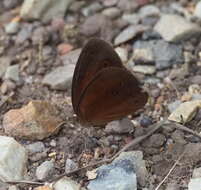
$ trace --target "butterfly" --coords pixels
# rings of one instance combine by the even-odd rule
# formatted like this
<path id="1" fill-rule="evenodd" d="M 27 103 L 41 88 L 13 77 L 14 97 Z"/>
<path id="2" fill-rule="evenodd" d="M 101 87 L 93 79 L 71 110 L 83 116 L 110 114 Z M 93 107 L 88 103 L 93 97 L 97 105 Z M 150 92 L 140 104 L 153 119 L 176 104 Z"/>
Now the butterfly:
<path id="1" fill-rule="evenodd" d="M 111 121 L 120 119 L 130 114 L 134 113 L 145 105 L 148 99 L 148 94 L 140 87 L 140 83 L 132 73 L 124 67 L 120 58 L 111 45 L 105 41 L 100 39 L 92 38 L 94 39 L 89 40 L 82 50 L 77 62 L 74 72 L 72 83 L 72 103 L 74 111 L 82 123 L 93 125 L 100 125 L 105 124 Z"/>

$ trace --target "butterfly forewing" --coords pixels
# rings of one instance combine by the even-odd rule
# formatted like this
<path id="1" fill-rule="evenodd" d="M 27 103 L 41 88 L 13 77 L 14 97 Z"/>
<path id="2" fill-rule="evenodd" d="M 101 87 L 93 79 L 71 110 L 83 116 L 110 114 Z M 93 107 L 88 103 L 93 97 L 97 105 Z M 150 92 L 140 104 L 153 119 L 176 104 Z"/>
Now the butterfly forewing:
<path id="1" fill-rule="evenodd" d="M 78 115 L 80 115 L 82 121 L 88 123 L 96 125 L 103 124 L 113 120 L 119 119 L 129 114 L 133 113 L 144 106 L 146 103 L 148 98 L 147 93 L 142 91 L 137 80 L 130 72 L 123 68 L 111 67 L 110 68 L 106 68 L 97 73 L 93 79 L 86 88 L 85 88 L 78 104 Z"/>
<path id="2" fill-rule="evenodd" d="M 103 69 L 109 67 L 118 67 L 123 68 L 123 66 L 119 57 L 110 45 L 106 42 L 102 40 L 98 39 L 91 39 L 86 45 L 83 49 L 77 63 L 74 73 L 72 84 L 72 102 L 74 110 L 77 114 L 78 104 L 79 101 L 84 89 L 88 86 L 89 82 L 93 79 L 95 75 Z"/>

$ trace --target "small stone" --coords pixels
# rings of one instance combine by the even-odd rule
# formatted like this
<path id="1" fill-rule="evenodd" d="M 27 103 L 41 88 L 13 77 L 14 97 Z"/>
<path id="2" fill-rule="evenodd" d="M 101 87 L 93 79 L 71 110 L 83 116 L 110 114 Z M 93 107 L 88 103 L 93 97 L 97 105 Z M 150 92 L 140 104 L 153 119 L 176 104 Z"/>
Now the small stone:
<path id="1" fill-rule="evenodd" d="M 119 0 L 103 0 L 103 4 L 105 7 L 109 7 L 113 6 L 117 4 Z"/>
<path id="2" fill-rule="evenodd" d="M 51 176 L 54 170 L 54 163 L 51 161 L 47 161 L 43 162 L 40 166 L 37 167 L 36 172 L 36 176 L 38 180 L 44 180 Z"/>
<path id="3" fill-rule="evenodd" d="M 70 5 L 72 1 L 70 0 L 61 0 L 57 1 L 47 0 L 43 0 L 43 2 L 42 4 L 40 0 L 25 0 L 22 6 L 20 13 L 20 15 L 23 19 L 28 20 L 33 20 L 38 19 L 43 21 L 44 22 L 48 22 L 53 18 L 57 18 L 64 17 L 64 13 L 65 14 L 67 9 Z"/>
<path id="4" fill-rule="evenodd" d="M 197 113 L 197 109 L 201 107 L 201 100 L 193 100 L 195 101 L 191 101 L 185 102 L 179 105 L 179 106 L 176 110 L 172 112 L 170 116 L 169 115 L 168 120 L 174 121 L 176 122 L 183 123 L 183 122 L 185 123 L 192 120 L 196 114 Z"/>
<path id="5" fill-rule="evenodd" d="M 181 188 L 179 187 L 180 185 L 175 182 L 171 183 L 168 183 L 166 189 L 167 190 L 178 190 Z"/>
<path id="6" fill-rule="evenodd" d="M 143 127 L 147 127 L 151 125 L 152 123 L 152 119 L 151 118 L 147 116 L 143 116 L 140 120 L 140 125 Z"/>
<path id="7" fill-rule="evenodd" d="M 110 8 L 104 9 L 102 12 L 102 14 L 112 19 L 114 19 L 120 16 L 121 15 L 121 11 L 117 8 L 116 7 L 112 7 Z"/>
<path id="8" fill-rule="evenodd" d="M 153 5 L 145 5 L 147 6 L 143 6 L 139 11 L 139 14 L 141 18 L 150 17 L 158 17 L 160 16 L 160 12 L 159 8 Z"/>
<path id="9" fill-rule="evenodd" d="M 27 151 L 28 149 L 29 154 L 32 154 L 44 151 L 45 149 L 45 147 L 43 143 L 41 142 L 37 142 L 27 145 L 26 146 Z"/>
<path id="10" fill-rule="evenodd" d="M 4 0 L 3 2 L 3 6 L 7 9 L 11 9 L 14 8 L 21 3 L 21 0 Z"/>
<path id="11" fill-rule="evenodd" d="M 19 186 L 14 185 L 10 185 L 12 186 L 9 186 L 8 190 L 21 190 L 17 187 Z"/>
<path id="12" fill-rule="evenodd" d="M 116 53 L 118 54 L 121 59 L 121 60 L 123 63 L 127 61 L 128 59 L 128 50 L 126 48 L 118 47 L 116 48 L 115 49 Z"/>
<path id="13" fill-rule="evenodd" d="M 108 133 L 118 133 L 120 134 L 125 133 L 129 133 L 133 131 L 134 130 L 134 126 L 132 122 L 129 119 L 125 118 L 124 119 L 116 121 L 109 122 L 106 126 L 105 128 L 105 132 Z"/>
<path id="14" fill-rule="evenodd" d="M 19 28 L 19 22 L 13 21 L 12 21 L 6 25 L 5 28 L 5 32 L 8 34 L 16 34 L 18 32 Z"/>
<path id="15" fill-rule="evenodd" d="M 193 76 L 191 79 L 191 81 L 194 85 L 195 84 L 201 85 L 201 75 L 195 75 L 197 76 Z"/>
<path id="16" fill-rule="evenodd" d="M 39 27 L 35 29 L 32 34 L 31 38 L 33 45 L 38 45 L 42 43 L 45 44 L 49 41 L 50 37 L 50 33 L 48 32 L 46 28 L 42 27 Z"/>
<path id="17" fill-rule="evenodd" d="M 201 28 L 195 24 L 189 22 L 180 16 L 176 15 L 166 14 L 168 15 L 163 15 L 155 26 L 154 29 L 156 31 L 163 37 L 163 39 L 169 42 L 176 42 L 191 39 L 189 38 L 193 37 L 197 36 L 201 34 Z"/>
<path id="18" fill-rule="evenodd" d="M 148 31 L 148 27 L 141 25 L 133 25 L 129 26 L 126 28 L 119 34 L 115 37 L 114 44 L 117 45 L 121 44 L 128 41 L 132 39 L 138 35 L 146 31 L 147 29 Z"/>
<path id="19" fill-rule="evenodd" d="M 5 181 L 12 181 L 23 180 L 26 173 L 27 155 L 27 153 L 24 147 L 17 142 L 14 138 L 5 136 L 0 136 L 0 166 L 1 164 L 0 173 L 0 180 L 4 182 Z"/>
<path id="20" fill-rule="evenodd" d="M 19 65 L 12 65 L 8 67 L 5 73 L 5 79 L 9 79 L 14 81 L 17 82 L 19 81 Z"/>
<path id="21" fill-rule="evenodd" d="M 164 135 L 157 133 L 159 134 L 155 134 L 153 135 L 142 143 L 144 147 L 149 147 L 158 148 L 160 147 L 165 143 L 166 139 Z"/>
<path id="22" fill-rule="evenodd" d="M 73 46 L 69 44 L 63 43 L 61 45 L 60 43 L 57 47 L 59 55 L 64 55 L 70 52 L 73 48 Z"/>
<path id="23" fill-rule="evenodd" d="M 195 8 L 194 13 L 194 15 L 200 19 L 201 17 L 201 2 L 199 1 L 198 1 Z"/>
<path id="24" fill-rule="evenodd" d="M 135 50 L 134 48 L 133 55 L 133 60 L 136 62 L 140 62 L 138 63 L 142 62 L 145 63 L 154 62 L 154 55 L 152 50 L 148 48 L 136 48 Z"/>
<path id="25" fill-rule="evenodd" d="M 53 138 L 50 142 L 50 146 L 55 147 L 56 147 L 57 144 L 55 140 Z"/>
<path id="26" fill-rule="evenodd" d="M 75 67 L 75 65 L 71 64 L 63 66 L 59 67 L 58 67 L 54 70 L 46 75 L 45 76 L 42 81 L 42 84 L 50 86 L 51 89 L 60 90 L 66 90 L 70 88 L 72 81 L 73 74 Z"/>
<path id="27" fill-rule="evenodd" d="M 68 173 L 78 168 L 78 166 L 73 160 L 69 159 L 67 159 L 65 165 L 65 173 Z"/>
<path id="28" fill-rule="evenodd" d="M 50 185 L 45 185 L 43 186 L 39 186 L 33 189 L 34 190 L 53 190 L 53 188 L 49 186 L 52 186 Z"/>
<path id="29" fill-rule="evenodd" d="M 64 177 L 63 178 L 57 181 L 54 185 L 54 190 L 87 190 L 84 188 L 80 186 L 82 185 L 80 185 L 76 182 L 70 179 L 71 178 Z"/>
<path id="30" fill-rule="evenodd" d="M 124 14 L 122 17 L 122 19 L 126 21 L 130 24 L 136 25 L 139 24 L 140 20 L 141 19 L 139 15 L 134 13 L 135 14 Z"/>
<path id="31" fill-rule="evenodd" d="M 201 167 L 197 168 L 196 167 L 193 171 L 192 179 L 193 178 L 201 178 Z"/>
<path id="32" fill-rule="evenodd" d="M 193 179 L 190 179 L 190 181 L 188 185 L 188 190 L 198 190 L 201 186 L 201 178 L 197 178 Z"/>
<path id="33" fill-rule="evenodd" d="M 67 55 L 63 55 L 62 54 L 61 59 L 64 65 L 66 65 L 70 64 L 75 65 L 77 62 L 81 52 L 81 49 L 75 49 L 77 50 L 73 50 L 66 54 Z"/>
<path id="34" fill-rule="evenodd" d="M 28 24 L 21 26 L 21 29 L 18 33 L 16 39 L 16 44 L 23 44 L 29 39 L 31 39 L 32 35 L 33 25 L 31 24 Z"/>
<path id="35" fill-rule="evenodd" d="M 175 143 L 186 144 L 187 143 L 185 139 L 184 138 L 184 133 L 181 131 L 177 130 L 173 132 L 171 136 Z"/>
<path id="36" fill-rule="evenodd" d="M 133 12 L 137 9 L 139 5 L 137 1 L 125 0 L 123 1 L 119 0 L 118 3 L 117 7 L 118 6 L 123 12 Z"/>
<path id="37" fill-rule="evenodd" d="M 150 75 L 155 73 L 156 71 L 156 67 L 155 66 L 145 65 L 136 65 L 132 67 L 132 68 L 134 72 L 142 73 L 148 75 L 149 74 Z"/>
<path id="38" fill-rule="evenodd" d="M 0 78 L 2 78 L 7 69 L 11 63 L 12 62 L 11 58 L 7 57 L 1 57 L 0 60 Z"/>
<path id="39" fill-rule="evenodd" d="M 172 102 L 167 105 L 168 110 L 171 114 L 174 110 L 176 110 L 178 106 L 182 103 L 180 100 L 175 100 L 177 101 Z"/>
<path id="40" fill-rule="evenodd" d="M 3 122 L 3 126 L 6 133 L 15 137 L 27 139 L 34 140 L 38 139 L 39 140 L 43 139 L 49 136 L 58 132 L 60 128 L 58 127 L 62 122 L 62 121 L 58 116 L 58 111 L 55 106 L 54 106 L 48 102 L 44 101 L 40 101 L 35 100 L 28 102 L 28 105 L 18 109 L 12 109 L 6 113 L 4 115 Z"/>
<path id="41" fill-rule="evenodd" d="M 94 2 L 92 3 L 88 6 L 82 9 L 82 14 L 87 17 L 88 16 L 92 15 L 98 12 L 102 9 L 102 5 L 98 2 Z"/>

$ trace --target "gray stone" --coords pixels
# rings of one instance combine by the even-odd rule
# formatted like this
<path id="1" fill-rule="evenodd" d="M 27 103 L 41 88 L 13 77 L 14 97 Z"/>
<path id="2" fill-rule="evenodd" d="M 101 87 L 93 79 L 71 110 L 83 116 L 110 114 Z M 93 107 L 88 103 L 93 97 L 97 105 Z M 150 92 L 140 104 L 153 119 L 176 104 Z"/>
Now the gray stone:
<path id="1" fill-rule="evenodd" d="M 145 5 L 147 6 L 143 6 L 139 11 L 139 14 L 141 18 L 150 17 L 156 16 L 159 17 L 160 16 L 160 12 L 159 8 L 153 5 Z"/>
<path id="2" fill-rule="evenodd" d="M 38 180 L 44 180 L 51 176 L 54 170 L 54 163 L 51 161 L 47 161 L 43 162 L 40 166 L 37 167 L 36 172 L 36 176 Z"/>
<path id="3" fill-rule="evenodd" d="M 188 190 L 196 190 L 200 189 L 201 185 L 201 178 L 196 178 L 194 179 L 190 179 L 190 181 L 188 185 Z"/>
<path id="4" fill-rule="evenodd" d="M 4 0 L 3 3 L 3 4 L 6 9 L 10 9 L 15 8 L 18 4 L 22 2 L 22 0 Z"/>
<path id="5" fill-rule="evenodd" d="M 16 38 L 16 42 L 17 44 L 21 44 L 25 43 L 26 40 L 31 39 L 33 27 L 34 26 L 30 24 L 26 24 L 26 25 L 22 27 L 20 31 L 18 33 Z"/>
<path id="6" fill-rule="evenodd" d="M 11 58 L 7 57 L 1 57 L 0 60 L 0 77 L 1 79 L 9 66 L 11 62 Z"/>
<path id="7" fill-rule="evenodd" d="M 109 122 L 106 126 L 105 128 L 105 132 L 108 133 L 118 133 L 120 134 L 125 133 L 129 133 L 133 131 L 134 130 L 134 126 L 132 122 L 128 118 L 124 118 L 124 119 L 116 121 Z"/>
<path id="8" fill-rule="evenodd" d="M 118 54 L 121 59 L 122 62 L 126 62 L 128 59 L 128 50 L 126 48 L 118 47 L 116 48 L 115 49 L 116 53 Z"/>
<path id="9" fill-rule="evenodd" d="M 135 24 L 139 24 L 141 18 L 140 17 L 138 14 L 132 13 L 134 14 L 123 14 L 122 19 L 126 21 L 130 24 L 137 25 Z"/>
<path id="10" fill-rule="evenodd" d="M 145 79 L 145 83 L 152 84 L 159 84 L 160 83 L 160 79 L 159 79 L 155 77 L 149 77 Z"/>
<path id="11" fill-rule="evenodd" d="M 26 175 L 26 169 L 27 157 L 27 153 L 24 147 L 17 142 L 14 138 L 5 136 L 0 136 L 0 166 L 1 164 L 0 171 L 0 180 L 3 181 L 10 181 L 23 180 L 25 175 Z"/>
<path id="12" fill-rule="evenodd" d="M 78 165 L 72 160 L 71 159 L 67 159 L 65 165 L 65 172 L 68 173 L 78 168 Z"/>
<path id="13" fill-rule="evenodd" d="M 160 147 L 165 143 L 166 139 L 164 135 L 157 133 L 159 134 L 154 134 L 150 137 L 147 139 L 143 141 L 142 145 L 145 147 L 149 147 L 158 148 Z"/>
<path id="14" fill-rule="evenodd" d="M 88 6 L 82 9 L 82 11 L 81 11 L 84 16 L 86 16 L 86 17 L 94 14 L 101 10 L 103 8 L 101 4 L 98 2 L 94 2 L 92 3 Z"/>
<path id="15" fill-rule="evenodd" d="M 187 143 L 185 139 L 184 138 L 184 133 L 181 131 L 179 130 L 177 130 L 173 132 L 171 136 L 175 143 L 186 144 Z"/>
<path id="16" fill-rule="evenodd" d="M 120 16 L 121 15 L 121 11 L 117 8 L 116 7 L 112 7 L 110 8 L 104 9 L 102 12 L 102 14 L 112 19 L 114 19 Z"/>
<path id="17" fill-rule="evenodd" d="M 183 61 L 182 47 L 179 45 L 174 44 L 170 44 L 162 40 L 152 40 L 148 41 L 137 41 L 134 45 L 134 50 L 136 51 L 140 51 L 136 49 L 149 49 L 146 51 L 151 51 L 153 55 L 157 69 L 165 69 L 171 67 L 172 65 L 182 63 Z M 149 52 L 150 56 L 146 58 L 149 58 L 151 61 L 151 52 L 150 54 Z M 136 62 L 136 59 L 135 60 Z"/>
<path id="18" fill-rule="evenodd" d="M 176 111 L 176 109 L 182 102 L 179 100 L 175 100 L 177 101 L 172 102 L 167 105 L 168 110 L 171 114 L 175 109 Z"/>
<path id="19" fill-rule="evenodd" d="M 201 17 L 201 1 L 198 1 L 195 8 L 194 13 L 194 15 L 200 19 Z"/>
<path id="20" fill-rule="evenodd" d="M 146 74 L 150 74 L 150 75 L 155 73 L 156 71 L 156 67 L 155 66 L 145 65 L 136 65 L 132 67 L 133 71 L 136 72 Z"/>
<path id="21" fill-rule="evenodd" d="M 20 15 L 23 19 L 27 20 L 31 20 L 38 19 L 43 21 L 44 22 L 48 22 L 53 18 L 57 18 L 64 17 L 64 15 L 66 11 L 70 4 L 71 4 L 72 0 L 56 0 L 58 1 L 52 0 L 42 0 L 44 1 L 36 0 L 25 0 L 22 6 L 20 13 Z"/>
<path id="22" fill-rule="evenodd" d="M 58 67 L 54 70 L 46 75 L 45 76 L 43 80 L 42 79 L 42 84 L 50 86 L 51 89 L 61 90 L 65 90 L 69 88 L 70 88 L 72 81 L 73 74 L 75 66 L 76 65 L 71 64 L 63 66 L 59 67 Z"/>
<path id="23" fill-rule="evenodd" d="M 193 171 L 192 178 L 201 178 L 201 167 L 197 168 L 196 167 Z"/>
<path id="24" fill-rule="evenodd" d="M 148 27 L 141 25 L 133 25 L 129 26 L 126 28 L 115 37 L 114 43 L 115 45 L 119 45 L 120 44 L 128 41 L 132 39 L 138 35 L 142 33 L 147 30 L 148 30 Z"/>
<path id="25" fill-rule="evenodd" d="M 180 16 L 171 14 L 167 14 L 162 16 L 161 17 L 157 24 L 155 25 L 154 30 L 158 32 L 163 38 L 165 40 L 169 42 L 177 42 L 190 39 L 191 37 L 200 36 L 201 34 L 201 28 L 197 25 L 189 22 Z"/>
<path id="26" fill-rule="evenodd" d="M 81 52 L 81 49 L 80 48 L 78 49 L 71 51 L 68 53 L 62 56 L 61 55 L 61 59 L 63 63 L 63 64 L 67 65 L 70 64 L 74 64 L 74 66 L 77 62 Z"/>
<path id="27" fill-rule="evenodd" d="M 5 32 L 8 34 L 14 34 L 18 32 L 19 28 L 19 22 L 13 21 L 11 21 L 11 22 L 5 25 Z"/>
<path id="28" fill-rule="evenodd" d="M 12 65 L 8 67 L 5 73 L 5 77 L 3 78 L 7 79 L 14 80 L 12 81 L 18 82 L 20 78 L 19 77 L 19 65 L 15 64 L 17 65 Z"/>
<path id="29" fill-rule="evenodd" d="M 153 52 L 151 48 L 147 48 L 147 47 L 145 48 L 134 48 L 133 55 L 132 57 L 134 61 L 146 63 L 154 62 L 154 56 Z"/>
<path id="30" fill-rule="evenodd" d="M 179 187 L 180 185 L 174 182 L 170 183 L 168 183 L 166 189 L 167 190 L 178 190 L 181 188 Z"/>
<path id="31" fill-rule="evenodd" d="M 84 188 L 80 186 L 82 185 L 80 185 L 74 181 L 69 178 L 65 177 L 63 177 L 63 178 L 59 180 L 53 185 L 54 189 L 55 190 L 87 190 Z"/>
<path id="32" fill-rule="evenodd" d="M 31 144 L 30 144 L 26 146 L 27 151 L 28 149 L 29 154 L 32 154 L 44 151 L 45 149 L 44 143 L 40 142 L 36 142 Z"/>
<path id="33" fill-rule="evenodd" d="M 14 185 L 10 185 L 12 186 L 9 186 L 8 190 L 21 190 L 17 187 L 19 186 Z"/>

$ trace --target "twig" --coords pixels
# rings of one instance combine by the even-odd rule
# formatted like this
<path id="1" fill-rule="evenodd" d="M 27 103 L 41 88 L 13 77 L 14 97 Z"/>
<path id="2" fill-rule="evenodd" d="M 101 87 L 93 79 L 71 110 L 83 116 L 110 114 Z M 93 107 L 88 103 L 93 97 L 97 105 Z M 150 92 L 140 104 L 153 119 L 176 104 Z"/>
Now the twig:
<path id="1" fill-rule="evenodd" d="M 158 185 L 155 189 L 156 190 L 158 190 L 165 181 L 169 176 L 175 168 L 183 156 L 185 152 L 183 152 L 179 157 L 171 168 L 169 172 L 168 173 L 164 178 Z"/>
<path id="2" fill-rule="evenodd" d="M 2 183 L 12 184 L 11 185 L 19 184 L 23 184 L 36 185 L 43 185 L 46 183 L 40 182 L 29 181 L 23 180 L 19 180 L 21 181 L 6 181 Z"/>

